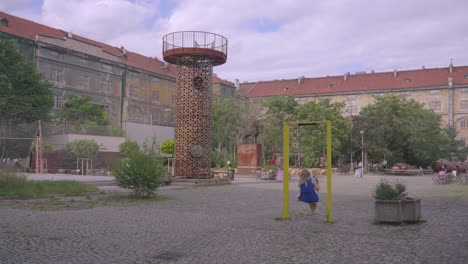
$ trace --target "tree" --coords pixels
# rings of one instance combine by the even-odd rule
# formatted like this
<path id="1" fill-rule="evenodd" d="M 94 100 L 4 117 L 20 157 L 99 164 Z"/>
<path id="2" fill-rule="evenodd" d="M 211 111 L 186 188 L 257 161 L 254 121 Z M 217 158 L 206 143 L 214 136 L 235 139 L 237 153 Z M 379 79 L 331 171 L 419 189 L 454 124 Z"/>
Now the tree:
<path id="1" fill-rule="evenodd" d="M 341 113 L 345 103 L 331 103 L 329 99 L 325 99 L 317 102 L 308 102 L 298 108 L 297 120 L 302 121 L 319 121 L 326 120 L 331 121 L 332 143 L 332 152 L 334 159 L 338 156 L 342 147 L 343 143 L 347 141 L 350 128 L 350 122 L 343 117 Z M 291 132 L 291 137 L 294 138 L 297 143 L 297 148 L 296 152 L 304 154 L 304 166 L 308 167 L 317 166 L 319 162 L 319 157 L 326 157 L 326 126 L 321 124 L 321 125 L 298 127 L 291 127 L 296 130 L 296 133 Z"/>
<path id="2" fill-rule="evenodd" d="M 425 109 L 422 104 L 412 100 L 408 100 L 401 96 L 387 95 L 383 97 L 377 97 L 375 103 L 364 107 L 356 120 L 353 129 L 353 138 L 361 138 L 360 131 L 364 131 L 364 135 L 365 141 L 364 148 L 368 155 L 369 162 L 377 163 L 387 159 L 389 165 L 399 162 L 404 162 L 415 165 L 427 165 L 432 163 L 438 159 L 447 156 L 448 152 L 447 145 L 450 144 L 450 139 L 446 132 L 440 127 L 440 116 L 432 110 Z"/>
<path id="3" fill-rule="evenodd" d="M 156 139 L 153 137 L 153 141 L 149 144 L 145 142 L 142 149 L 137 151 L 130 151 L 127 159 L 122 159 L 115 167 L 111 168 L 116 179 L 117 184 L 122 188 L 131 189 L 137 197 L 145 197 L 152 196 L 160 185 L 164 183 L 166 171 L 164 167 L 162 158 L 160 156 L 159 148 Z"/>
<path id="4" fill-rule="evenodd" d="M 77 140 L 70 143 L 70 149 L 73 154 L 78 158 L 93 159 L 95 159 L 99 149 L 99 145 L 97 144 L 95 140 L 89 140 L 83 139 L 85 140 Z"/>
<path id="5" fill-rule="evenodd" d="M 167 154 L 173 155 L 174 153 L 175 148 L 175 144 L 174 140 L 170 139 L 166 139 L 168 140 L 163 141 L 160 147 L 161 152 Z"/>
<path id="6" fill-rule="evenodd" d="M 282 149 L 283 135 L 283 123 L 286 122 L 296 120 L 296 115 L 300 106 L 294 99 L 293 97 L 274 97 L 266 99 L 264 106 L 267 110 L 265 115 L 256 118 L 262 118 L 264 123 L 264 127 L 262 132 L 259 137 L 259 142 L 263 143 L 264 152 L 267 159 L 271 159 L 274 154 Z"/>
<path id="7" fill-rule="evenodd" d="M 213 101 L 212 106 L 212 115 L 213 119 L 212 128 L 212 147 L 215 151 L 215 155 L 212 155 L 212 160 L 217 165 L 224 165 L 224 161 L 231 158 L 227 156 L 233 157 L 236 144 L 236 137 L 237 137 L 241 121 L 242 111 L 240 106 L 240 102 L 233 97 L 227 98 L 219 98 Z M 220 158 L 222 154 L 224 158 Z"/>
<path id="8" fill-rule="evenodd" d="M 48 84 L 36 71 L 34 65 L 26 62 L 22 54 L 17 51 L 12 41 L 4 40 L 0 40 L 0 90 L 1 94 L 0 101 L 0 115 L 2 120 L 13 120 L 27 122 L 32 122 L 38 120 L 45 120 L 49 118 L 49 113 L 53 103 L 53 97 Z"/>
<path id="9" fill-rule="evenodd" d="M 92 103 L 91 96 L 78 96 L 74 94 L 69 94 L 66 100 L 65 105 L 57 114 L 58 118 L 63 119 L 76 125 L 85 124 L 106 125 L 110 124 L 110 120 L 106 111 L 105 108 L 100 105 Z"/>
<path id="10" fill-rule="evenodd" d="M 26 61 L 22 54 L 17 51 L 13 41 L 0 40 L 0 139 L 0 158 L 23 158 L 28 156 L 31 145 L 31 140 L 12 140 L 4 139 L 9 137 L 22 138 L 32 138 L 37 128 L 36 120 L 47 120 L 53 103 L 53 98 L 48 83 L 44 81 L 36 71 L 34 66 Z"/>

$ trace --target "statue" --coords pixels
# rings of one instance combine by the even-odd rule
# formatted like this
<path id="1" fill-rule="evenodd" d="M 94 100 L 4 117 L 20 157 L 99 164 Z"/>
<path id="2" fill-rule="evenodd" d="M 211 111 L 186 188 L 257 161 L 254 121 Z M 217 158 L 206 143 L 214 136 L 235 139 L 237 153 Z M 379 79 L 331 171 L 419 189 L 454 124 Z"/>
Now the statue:
<path id="1" fill-rule="evenodd" d="M 240 139 L 242 143 L 246 143 L 248 138 L 251 137 L 255 138 L 254 139 L 254 143 L 256 144 L 257 142 L 257 136 L 258 136 L 260 132 L 260 128 L 263 128 L 264 125 L 261 123 L 260 119 L 258 119 L 254 121 L 251 127 L 244 130 L 240 132 L 240 134 L 239 139 Z"/>

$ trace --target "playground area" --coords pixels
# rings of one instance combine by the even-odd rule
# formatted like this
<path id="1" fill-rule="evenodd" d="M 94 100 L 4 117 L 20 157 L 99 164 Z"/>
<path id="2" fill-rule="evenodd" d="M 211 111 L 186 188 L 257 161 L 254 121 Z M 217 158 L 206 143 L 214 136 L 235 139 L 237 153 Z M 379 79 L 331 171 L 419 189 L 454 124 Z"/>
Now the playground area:
<path id="1" fill-rule="evenodd" d="M 229 185 L 201 187 L 181 186 L 162 187 L 158 195 L 168 198 L 158 202 L 147 202 L 130 205 L 98 205 L 92 208 L 73 209 L 68 207 L 37 210 L 19 206 L 20 202 L 4 199 L 0 200 L 0 247 L 1 251 L 0 262 L 5 263 L 466 263 L 468 259 L 466 248 L 468 244 L 468 184 L 435 185 L 430 176 L 406 177 L 365 175 L 363 179 L 350 176 L 333 176 L 333 223 L 324 222 L 326 211 L 326 187 L 319 194 L 321 198 L 317 215 L 310 215 L 305 204 L 295 201 L 298 194 L 297 181 L 293 178 L 290 183 L 290 220 L 281 221 L 275 220 L 282 212 L 282 183 L 277 181 L 265 181 L 248 178 L 237 178 Z M 406 184 L 410 196 L 421 198 L 423 222 L 415 225 L 378 225 L 373 222 L 374 206 L 370 191 L 384 177 L 390 180 L 398 179 Z M 326 176 L 319 176 L 321 183 L 326 185 Z"/>

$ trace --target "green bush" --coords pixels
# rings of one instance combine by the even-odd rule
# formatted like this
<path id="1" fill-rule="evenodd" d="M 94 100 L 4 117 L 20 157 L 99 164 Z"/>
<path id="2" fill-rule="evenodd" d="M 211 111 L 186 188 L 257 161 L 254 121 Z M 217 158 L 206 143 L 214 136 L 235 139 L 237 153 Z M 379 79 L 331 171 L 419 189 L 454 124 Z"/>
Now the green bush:
<path id="1" fill-rule="evenodd" d="M 160 156 L 159 149 L 156 139 L 154 138 L 151 144 L 145 143 L 142 149 L 137 150 L 133 149 L 127 153 L 127 158 L 121 160 L 119 164 L 114 168 L 112 168 L 113 175 L 115 176 L 118 186 L 127 189 L 131 189 L 137 197 L 148 197 L 153 195 L 157 189 L 159 187 L 164 183 L 166 172 L 163 164 L 163 160 Z"/>
<path id="2" fill-rule="evenodd" d="M 140 151 L 140 148 L 137 142 L 136 141 L 128 140 L 127 138 L 127 140 L 119 145 L 119 152 L 124 155 L 128 157 L 131 153 Z"/>
<path id="3" fill-rule="evenodd" d="M 7 167 L 1 167 L 0 170 L 0 186 L 7 189 L 13 188 L 12 189 L 22 186 L 26 183 L 26 178 L 24 175 L 18 174 L 17 170 L 13 168 Z"/>
<path id="4" fill-rule="evenodd" d="M 373 197 L 377 200 L 397 200 L 401 199 L 404 194 L 405 196 L 406 186 L 403 184 L 398 182 L 390 183 L 386 180 L 384 179 L 383 178 L 379 184 L 378 183 L 373 193 Z"/>
<path id="5" fill-rule="evenodd" d="M 97 154 L 99 150 L 99 146 L 97 142 L 96 141 L 92 139 L 88 140 L 86 139 L 82 139 L 84 140 L 76 140 L 70 143 L 70 149 L 73 154 L 75 154 L 76 157 L 81 158 L 95 159 Z"/>

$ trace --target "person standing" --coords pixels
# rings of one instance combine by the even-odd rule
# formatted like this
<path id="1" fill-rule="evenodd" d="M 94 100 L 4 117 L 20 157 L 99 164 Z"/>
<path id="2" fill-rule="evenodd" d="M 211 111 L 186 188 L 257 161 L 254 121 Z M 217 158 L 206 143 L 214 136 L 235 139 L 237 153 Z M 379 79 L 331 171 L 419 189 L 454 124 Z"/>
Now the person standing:
<path id="1" fill-rule="evenodd" d="M 299 185 L 300 191 L 300 195 L 298 198 L 298 200 L 308 204 L 313 213 L 315 213 L 319 199 L 318 192 L 320 189 L 319 183 L 317 179 L 311 179 L 311 175 L 309 171 L 307 169 L 303 169 L 300 174 Z"/>

